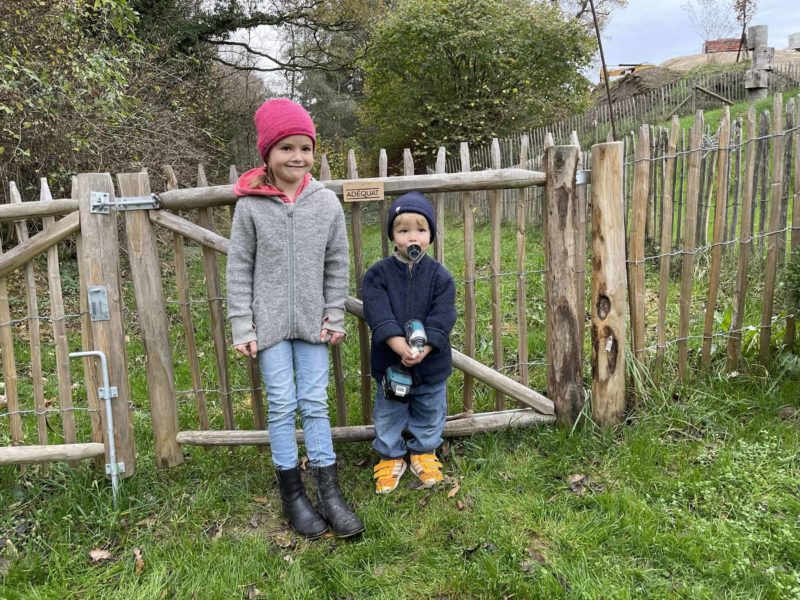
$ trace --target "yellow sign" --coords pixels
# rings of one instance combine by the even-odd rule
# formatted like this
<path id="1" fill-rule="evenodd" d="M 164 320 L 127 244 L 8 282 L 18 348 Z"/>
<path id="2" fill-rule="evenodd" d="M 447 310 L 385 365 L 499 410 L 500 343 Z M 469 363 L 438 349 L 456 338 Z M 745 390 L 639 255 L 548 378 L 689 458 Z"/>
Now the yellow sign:
<path id="1" fill-rule="evenodd" d="M 384 187 L 383 182 L 370 182 L 363 180 L 343 182 L 342 186 L 343 202 L 361 202 L 377 200 L 384 200 Z"/>

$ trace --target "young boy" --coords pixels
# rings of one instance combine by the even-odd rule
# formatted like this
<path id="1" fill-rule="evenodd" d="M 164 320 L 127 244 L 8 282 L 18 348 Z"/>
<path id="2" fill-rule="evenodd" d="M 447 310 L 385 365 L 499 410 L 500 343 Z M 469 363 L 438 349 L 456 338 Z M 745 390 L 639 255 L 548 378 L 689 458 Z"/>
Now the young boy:
<path id="1" fill-rule="evenodd" d="M 393 255 L 374 264 L 363 278 L 363 298 L 365 318 L 372 332 L 371 373 L 377 384 L 373 417 L 375 432 L 373 447 L 382 460 L 373 468 L 377 494 L 394 491 L 406 469 L 405 457 L 408 452 L 411 470 L 419 477 L 424 487 L 431 487 L 442 480 L 441 465 L 434 452 L 440 446 L 447 412 L 446 389 L 447 379 L 453 369 L 449 336 L 456 319 L 454 283 L 449 271 L 425 253 L 436 234 L 436 223 L 431 205 L 421 193 L 413 191 L 396 198 L 390 209 L 387 226 L 388 237 L 395 243 Z M 409 393 L 403 397 L 386 398 L 383 382 L 388 367 L 402 365 L 410 372 L 412 383 Z M 420 353 L 406 341 L 405 326 L 411 319 L 422 322 L 427 340 Z M 409 440 L 404 440 L 403 431 L 408 430 Z"/>

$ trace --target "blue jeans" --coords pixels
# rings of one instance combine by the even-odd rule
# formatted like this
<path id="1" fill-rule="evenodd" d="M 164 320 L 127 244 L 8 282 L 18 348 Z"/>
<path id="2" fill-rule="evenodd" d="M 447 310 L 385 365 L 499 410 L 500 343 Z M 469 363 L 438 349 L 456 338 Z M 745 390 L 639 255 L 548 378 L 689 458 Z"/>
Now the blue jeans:
<path id="1" fill-rule="evenodd" d="M 279 469 L 292 469 L 298 465 L 298 450 L 295 427 L 296 413 L 299 407 L 306 446 L 311 466 L 322 467 L 332 465 L 335 461 L 328 410 L 327 386 L 328 382 L 328 344 L 314 344 L 291 338 L 258 353 L 259 363 L 268 398 L 269 413 L 268 426 L 273 463 Z"/>
<path id="2" fill-rule="evenodd" d="M 408 451 L 416 454 L 431 453 L 441 445 L 447 411 L 446 388 L 447 384 L 446 380 L 439 383 L 412 387 L 409 402 L 404 403 L 386 399 L 381 382 L 377 382 L 373 420 L 375 428 L 375 437 L 372 448 L 383 458 L 397 458 L 404 457 Z M 408 431 L 410 435 L 407 443 L 403 436 L 404 429 Z"/>

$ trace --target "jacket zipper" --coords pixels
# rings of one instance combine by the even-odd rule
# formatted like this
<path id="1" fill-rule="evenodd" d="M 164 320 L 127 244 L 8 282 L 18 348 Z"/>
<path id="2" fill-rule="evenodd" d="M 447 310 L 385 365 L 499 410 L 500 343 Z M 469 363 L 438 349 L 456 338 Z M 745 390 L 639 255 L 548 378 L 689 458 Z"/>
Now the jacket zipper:
<path id="1" fill-rule="evenodd" d="M 289 297 L 290 326 L 289 337 L 292 340 L 295 336 L 295 320 L 294 291 L 294 246 L 293 242 L 294 234 L 293 205 L 285 204 L 288 218 L 287 223 L 288 255 L 289 259 L 288 261 Z"/>

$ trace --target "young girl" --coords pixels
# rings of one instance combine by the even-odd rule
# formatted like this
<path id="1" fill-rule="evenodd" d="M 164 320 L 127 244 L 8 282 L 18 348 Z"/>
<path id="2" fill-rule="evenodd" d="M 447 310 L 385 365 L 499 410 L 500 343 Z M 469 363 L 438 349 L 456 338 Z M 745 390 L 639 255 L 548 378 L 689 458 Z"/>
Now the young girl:
<path id="1" fill-rule="evenodd" d="M 233 188 L 238 199 L 232 226 L 227 268 L 228 311 L 235 350 L 247 357 L 258 357 L 270 407 L 268 422 L 272 456 L 285 515 L 295 532 L 310 538 L 320 537 L 330 528 L 336 536 L 349 537 L 364 530 L 363 524 L 344 500 L 339 488 L 327 406 L 328 352 L 326 343 L 339 344 L 344 336 L 344 304 L 348 286 L 348 248 L 344 216 L 338 198 L 310 176 L 315 146 L 315 127 L 308 113 L 299 105 L 287 99 L 272 99 L 264 103 L 255 113 L 258 147 L 266 165 L 243 174 Z M 317 485 L 317 511 L 310 502 L 301 479 L 295 433 L 295 415 L 299 408 L 307 451 Z"/>

